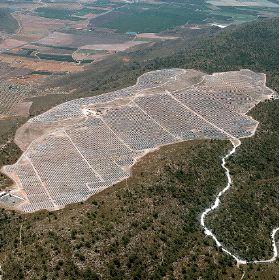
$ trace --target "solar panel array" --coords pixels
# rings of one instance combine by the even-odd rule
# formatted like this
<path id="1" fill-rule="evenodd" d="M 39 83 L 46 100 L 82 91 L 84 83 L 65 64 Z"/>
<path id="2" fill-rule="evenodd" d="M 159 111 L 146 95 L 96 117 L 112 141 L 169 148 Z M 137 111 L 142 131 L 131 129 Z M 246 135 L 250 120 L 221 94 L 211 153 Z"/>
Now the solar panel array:
<path id="1" fill-rule="evenodd" d="M 250 136 L 256 128 L 258 123 L 250 117 L 244 115 L 246 110 L 271 95 L 272 91 L 265 87 L 265 76 L 248 70 L 208 75 L 192 70 L 172 69 L 146 73 L 139 78 L 136 85 L 120 90 L 98 96 L 74 100 L 61 104 L 46 112 L 29 120 L 23 128 L 30 131 L 39 125 L 40 129 L 47 128 L 45 133 L 38 138 L 33 140 L 16 164 L 4 167 L 4 172 L 14 179 L 18 188 L 24 195 L 24 203 L 19 204 L 18 209 L 27 212 L 31 212 L 43 209 L 53 210 L 61 208 L 68 204 L 82 201 L 128 177 L 130 168 L 138 158 L 162 145 L 170 144 L 186 140 L 201 139 L 233 139 Z M 54 129 L 49 129 L 52 124 Z"/>

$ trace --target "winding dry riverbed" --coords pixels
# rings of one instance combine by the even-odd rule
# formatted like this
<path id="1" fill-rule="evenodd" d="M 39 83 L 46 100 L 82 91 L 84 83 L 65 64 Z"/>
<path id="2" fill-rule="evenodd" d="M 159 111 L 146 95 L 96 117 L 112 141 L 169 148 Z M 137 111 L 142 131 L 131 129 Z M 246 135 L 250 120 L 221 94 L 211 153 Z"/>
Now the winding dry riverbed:
<path id="1" fill-rule="evenodd" d="M 279 228 L 274 228 L 271 234 L 271 235 L 273 251 L 273 255 L 270 259 L 266 260 L 248 261 L 242 259 L 232 253 L 228 250 L 219 242 L 217 238 L 213 233 L 205 224 L 205 219 L 208 214 L 219 206 L 220 202 L 220 197 L 227 191 L 231 188 L 232 182 L 232 178 L 231 178 L 229 169 L 226 166 L 226 161 L 230 156 L 236 152 L 236 148 L 241 145 L 241 141 L 238 139 L 231 140 L 233 147 L 222 159 L 222 163 L 221 165 L 225 171 L 225 172 L 227 179 L 227 184 L 225 188 L 221 191 L 218 194 L 214 202 L 209 208 L 205 209 L 203 213 L 201 214 L 200 223 L 204 230 L 204 233 L 212 238 L 215 242 L 218 247 L 221 247 L 222 250 L 229 255 L 234 258 L 237 262 L 237 264 L 260 263 L 270 263 L 275 261 L 278 256 L 278 254 L 275 237 L 276 237 L 276 233 L 278 232 Z"/>

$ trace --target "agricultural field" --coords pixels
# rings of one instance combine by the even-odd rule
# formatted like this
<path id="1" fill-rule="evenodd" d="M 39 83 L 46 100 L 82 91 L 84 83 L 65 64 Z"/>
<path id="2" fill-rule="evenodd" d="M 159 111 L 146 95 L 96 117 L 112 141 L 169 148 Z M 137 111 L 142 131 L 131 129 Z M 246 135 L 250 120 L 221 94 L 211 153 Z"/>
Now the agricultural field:
<path id="1" fill-rule="evenodd" d="M 253 20 L 260 16 L 277 15 L 278 9 L 278 5 L 267 1 L 259 2 L 257 0 L 255 6 L 253 2 L 243 2 L 245 5 L 226 5 L 222 2 L 217 1 L 213 4 L 202 0 L 198 1 L 188 0 L 190 1 L 177 1 L 173 2 L 163 1 L 152 3 L 153 4 L 142 2 L 122 6 L 115 9 L 110 13 L 91 19 L 90 22 L 92 28 L 97 27 L 107 28 L 116 30 L 121 33 L 128 32 L 135 32 L 139 33 L 148 32 L 158 32 L 173 28 L 180 25 L 191 24 L 213 24 L 228 25 L 232 23 L 238 23 Z"/>
<path id="2" fill-rule="evenodd" d="M 80 1 L 73 0 L 65 1 L 7 1 L 3 0 L 0 4 L 0 18 L 4 18 L 0 22 L 0 61 L 7 63 L 15 61 L 27 69 L 24 81 L 35 80 L 39 82 L 45 81 L 47 76 L 33 73 L 45 73 L 49 66 L 49 73 L 62 74 L 75 71 L 83 71 L 86 64 L 99 62 L 110 56 L 146 45 L 150 46 L 156 43 L 168 40 L 180 40 L 180 34 L 171 30 L 181 25 L 200 29 L 212 25 L 223 27 L 231 24 L 254 20 L 259 17 L 274 17 L 278 11 L 278 4 L 263 0 L 257 0 L 253 2 L 241 2 L 207 1 L 203 0 L 197 1 L 192 0 L 184 1 L 143 1 L 139 2 L 131 1 L 92 0 Z"/>
<path id="3" fill-rule="evenodd" d="M 11 15 L 11 11 L 7 8 L 1 8 L 1 5 L 0 8 L 0 32 L 6 32 L 10 34 L 16 32 L 17 28 L 19 27 L 18 24 L 18 23 L 15 18 Z"/>
<path id="4" fill-rule="evenodd" d="M 20 68 L 22 73 L 27 72 L 21 75 L 20 83 L 38 80 L 39 83 L 46 79 L 46 75 L 40 75 L 45 72 L 65 75 L 63 74 L 75 71 L 82 71 L 86 64 L 102 60 L 106 57 L 126 50 L 142 44 L 149 44 L 152 42 L 177 39 L 177 37 L 167 36 L 158 36 L 152 40 L 148 33 L 146 41 L 143 35 L 140 41 L 134 34 L 117 33 L 113 30 L 99 29 L 91 28 L 89 24 L 91 19 L 111 12 L 116 6 L 123 6 L 115 3 L 108 2 L 105 6 L 99 2 L 93 3 L 89 2 L 79 3 L 72 1 L 63 2 L 59 1 L 49 1 L 33 2 L 28 1 L 13 5 L 13 11 L 9 9 L 11 4 L 8 0 L 1 2 L 1 14 L 3 27 L 0 27 L 0 33 L 2 30 L 4 39 L 0 40 L 0 61 L 16 68 Z M 5 23 L 10 29 L 5 28 Z"/>

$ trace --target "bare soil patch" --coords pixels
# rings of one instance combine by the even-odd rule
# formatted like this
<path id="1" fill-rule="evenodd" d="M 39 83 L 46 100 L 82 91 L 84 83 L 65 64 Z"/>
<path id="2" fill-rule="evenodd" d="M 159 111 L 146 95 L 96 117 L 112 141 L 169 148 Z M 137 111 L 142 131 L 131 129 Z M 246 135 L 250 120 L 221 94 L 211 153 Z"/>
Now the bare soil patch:
<path id="1" fill-rule="evenodd" d="M 23 41 L 11 38 L 8 38 L 1 41 L 0 45 L 0 49 L 12 49 L 20 47 L 26 44 L 26 41 Z"/>
<path id="2" fill-rule="evenodd" d="M 80 49 L 91 50 L 101 50 L 116 51 L 124 51 L 132 47 L 142 44 L 147 43 L 144 41 L 130 41 L 119 44 L 99 44 L 85 45 L 81 47 L 80 48 Z"/>
<path id="3" fill-rule="evenodd" d="M 156 39 L 167 40 L 171 40 L 178 39 L 178 37 L 173 36 L 169 36 L 159 35 L 155 33 L 141 33 L 136 35 L 137 38 L 141 38 L 146 39 L 144 38 L 151 39 Z"/>
<path id="4" fill-rule="evenodd" d="M 2 54 L 0 54 L 0 61 L 3 62 L 9 63 L 11 67 L 19 68 L 23 68 L 23 67 L 34 70 L 35 71 L 42 71 L 61 72 L 73 72 L 82 71 L 83 67 L 82 65 L 74 64 L 76 63 L 59 62 L 55 61 L 37 60 L 21 57 Z"/>
<path id="5" fill-rule="evenodd" d="M 38 40 L 48 35 L 50 31 L 61 28 L 61 27 L 65 26 L 65 22 L 61 20 L 54 20 L 40 17 L 31 15 L 19 14 L 15 14 L 16 19 L 20 22 L 20 29 L 16 37 L 20 40 L 33 41 Z"/>

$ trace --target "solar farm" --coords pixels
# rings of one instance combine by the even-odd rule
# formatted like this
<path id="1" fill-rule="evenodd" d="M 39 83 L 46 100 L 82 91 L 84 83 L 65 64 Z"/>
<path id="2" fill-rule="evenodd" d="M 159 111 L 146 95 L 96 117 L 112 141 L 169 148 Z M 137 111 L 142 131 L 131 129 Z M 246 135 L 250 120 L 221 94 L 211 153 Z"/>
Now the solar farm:
<path id="1" fill-rule="evenodd" d="M 21 199 L 13 208 L 25 212 L 34 212 L 42 209 L 55 210 L 62 208 L 68 204 L 80 202 L 130 176 L 131 167 L 144 155 L 164 145 L 190 140 L 201 139 L 235 140 L 253 135 L 259 123 L 245 114 L 258 103 L 272 97 L 274 92 L 265 86 L 266 79 L 265 75 L 247 70 L 217 73 L 210 75 L 194 70 L 176 69 L 166 69 L 147 73 L 139 77 L 135 85 L 124 89 L 97 96 L 78 99 L 61 104 L 42 114 L 31 119 L 18 130 L 15 137 L 16 144 L 23 150 L 23 154 L 15 164 L 3 167 L 1 171 L 14 180 L 14 187 L 9 193 Z"/>

